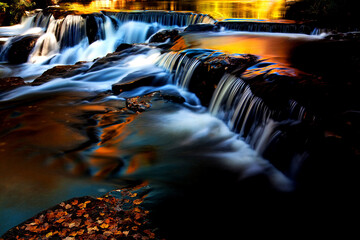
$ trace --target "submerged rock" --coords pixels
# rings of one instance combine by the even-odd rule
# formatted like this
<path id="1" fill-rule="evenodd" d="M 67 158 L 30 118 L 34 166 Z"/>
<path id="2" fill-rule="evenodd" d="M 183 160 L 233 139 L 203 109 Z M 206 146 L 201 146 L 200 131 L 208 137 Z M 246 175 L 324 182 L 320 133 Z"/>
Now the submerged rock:
<path id="1" fill-rule="evenodd" d="M 86 65 L 85 67 L 81 62 L 74 65 L 64 65 L 56 66 L 46 71 L 39 77 L 34 80 L 31 85 L 33 86 L 37 86 L 48 82 L 54 79 L 59 78 L 65 78 L 69 77 L 74 76 L 83 72 L 87 69 Z"/>
<path id="2" fill-rule="evenodd" d="M 153 101 L 157 101 L 161 100 L 166 101 L 170 101 L 176 103 L 180 103 L 180 104 L 185 102 L 185 100 L 181 95 L 179 92 L 173 91 L 166 91 L 160 90 L 162 91 L 157 91 L 147 94 L 139 96 L 134 97 L 126 98 L 126 107 L 131 110 L 135 112 L 143 112 L 150 108 L 151 108 L 152 104 Z"/>
<path id="3" fill-rule="evenodd" d="M 116 48 L 115 52 L 119 52 L 132 47 L 135 45 L 132 44 L 122 43 Z"/>
<path id="4" fill-rule="evenodd" d="M 11 90 L 18 87 L 22 86 L 27 85 L 24 81 L 24 79 L 20 77 L 10 77 L 6 78 L 0 78 L 0 92 Z"/>
<path id="5" fill-rule="evenodd" d="M 112 89 L 113 93 L 117 95 L 123 92 L 129 91 L 143 86 L 161 86 L 166 84 L 168 80 L 169 77 L 163 70 L 159 69 L 143 69 L 145 70 L 138 71 L 131 73 L 122 79 L 121 80 L 121 81 L 117 83 L 112 85 Z"/>
<path id="6" fill-rule="evenodd" d="M 24 36 L 20 36 L 14 37 L 11 41 L 9 49 L 7 51 L 7 59 L 9 63 L 14 64 L 19 64 L 27 62 L 30 53 L 34 47 L 39 36 L 35 35 L 26 35 Z"/>

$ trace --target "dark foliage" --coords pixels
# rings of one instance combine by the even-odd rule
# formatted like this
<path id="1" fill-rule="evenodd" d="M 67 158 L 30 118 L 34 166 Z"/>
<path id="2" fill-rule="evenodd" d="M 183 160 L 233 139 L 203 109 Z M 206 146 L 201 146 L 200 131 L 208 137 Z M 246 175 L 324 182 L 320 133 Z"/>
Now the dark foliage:
<path id="1" fill-rule="evenodd" d="M 289 19 L 300 20 L 310 20 L 318 22 L 321 26 L 326 27 L 332 27 L 343 28 L 342 31 L 350 29 L 359 28 L 360 26 L 360 15 L 358 14 L 358 10 L 360 6 L 360 1 L 356 0 L 303 0 L 290 4 L 287 9 L 286 13 L 285 18 Z"/>

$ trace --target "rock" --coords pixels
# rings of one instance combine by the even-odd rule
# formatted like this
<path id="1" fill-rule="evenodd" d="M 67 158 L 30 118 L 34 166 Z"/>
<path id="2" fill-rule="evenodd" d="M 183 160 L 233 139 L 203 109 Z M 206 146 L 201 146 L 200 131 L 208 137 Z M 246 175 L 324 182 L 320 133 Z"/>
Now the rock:
<path id="1" fill-rule="evenodd" d="M 122 51 L 118 51 L 111 53 L 107 54 L 105 57 L 99 58 L 94 60 L 94 64 L 92 65 L 88 71 L 89 72 L 98 71 L 104 68 L 106 68 L 118 63 L 116 62 L 133 54 L 145 52 L 149 51 L 149 49 L 141 47 L 134 45 L 121 44 L 117 49 Z M 123 49 L 123 50 L 120 49 L 124 48 Z"/>
<path id="2" fill-rule="evenodd" d="M 161 90 L 162 91 L 157 91 L 147 94 L 139 96 L 134 97 L 126 98 L 126 107 L 131 110 L 135 112 L 141 112 L 145 111 L 150 108 L 151 108 L 153 100 L 154 101 L 170 101 L 176 103 L 181 103 L 185 102 L 185 100 L 181 95 L 179 92 L 175 91 Z"/>
<path id="3" fill-rule="evenodd" d="M 87 15 L 83 16 L 84 17 L 86 16 L 86 34 L 88 38 L 90 44 L 98 40 L 101 40 L 105 38 L 105 33 L 101 28 L 100 30 L 98 21 L 104 21 L 103 16 L 102 14 L 91 14 Z"/>
<path id="4" fill-rule="evenodd" d="M 293 97 L 298 82 L 305 79 L 304 78 L 305 75 L 301 77 L 300 71 L 293 68 L 287 67 L 283 65 L 278 63 L 268 62 L 261 62 L 247 69 L 239 77 L 249 84 L 252 91 L 255 95 L 261 98 L 265 101 L 267 105 L 273 109 L 281 109 L 287 106 L 289 98 Z"/>
<path id="5" fill-rule="evenodd" d="M 166 84 L 168 80 L 169 77 L 163 70 L 159 69 L 143 69 L 145 70 L 138 71 L 131 73 L 125 77 L 119 82 L 115 84 L 112 85 L 112 89 L 113 93 L 117 95 L 123 92 L 128 91 L 144 86 L 161 86 Z"/>
<path id="6" fill-rule="evenodd" d="M 34 47 L 39 36 L 35 35 L 26 35 L 24 36 L 20 36 L 14 37 L 11 41 L 10 46 L 7 51 L 7 58 L 9 63 L 14 64 L 19 64 L 27 62 L 30 53 Z"/>
<path id="7" fill-rule="evenodd" d="M 178 39 L 180 38 L 179 33 L 180 32 L 176 29 L 171 29 L 173 30 L 163 30 L 158 32 L 152 36 L 151 37 L 149 40 L 149 43 L 162 43 L 168 41 L 168 40 L 173 43 L 174 42 Z"/>
<path id="8" fill-rule="evenodd" d="M 20 77 L 9 77 L 7 78 L 0 78 L 0 92 L 8 91 L 18 87 L 27 85 L 24 81 L 24 79 Z"/>
<path id="9" fill-rule="evenodd" d="M 192 24 L 185 28 L 184 32 L 197 32 L 214 31 L 219 31 L 219 27 L 217 25 L 211 24 Z"/>
<path id="10" fill-rule="evenodd" d="M 33 86 L 37 86 L 48 82 L 54 79 L 59 78 L 64 78 L 71 77 L 78 74 L 82 73 L 86 67 L 81 62 L 74 65 L 64 65 L 56 66 L 46 71 L 39 77 L 34 80 L 31 84 Z"/>
<path id="11" fill-rule="evenodd" d="M 230 73 L 234 71 L 238 71 L 239 72 L 243 71 L 248 67 L 256 63 L 258 60 L 257 56 L 245 54 L 245 55 L 236 54 L 221 54 L 221 55 L 213 57 L 208 58 L 198 66 L 194 72 L 192 79 L 189 85 L 189 90 L 197 95 L 201 102 L 203 106 L 208 106 L 212 97 L 214 91 L 222 77 L 226 73 Z"/>
<path id="12" fill-rule="evenodd" d="M 132 44 L 122 43 L 116 48 L 115 52 L 119 52 L 132 47 L 135 45 Z"/>

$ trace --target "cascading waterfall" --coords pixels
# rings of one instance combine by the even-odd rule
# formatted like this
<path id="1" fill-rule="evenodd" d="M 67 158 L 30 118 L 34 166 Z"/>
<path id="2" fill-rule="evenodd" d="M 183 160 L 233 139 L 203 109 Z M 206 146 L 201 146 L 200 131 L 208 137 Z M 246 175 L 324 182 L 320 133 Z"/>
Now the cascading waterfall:
<path id="1" fill-rule="evenodd" d="M 173 74 L 173 84 L 181 87 L 186 89 L 188 87 L 194 72 L 203 60 L 211 56 L 215 56 L 223 53 L 212 50 L 200 49 L 192 49 L 190 50 L 186 50 L 179 52 L 169 52 L 162 55 L 159 59 L 157 63 L 159 66 L 164 68 L 168 71 Z"/>
<path id="2" fill-rule="evenodd" d="M 108 12 L 103 13 L 109 16 L 114 16 L 121 22 L 127 22 L 132 21 L 149 23 L 153 23 L 155 22 L 161 25 L 165 26 L 182 27 L 187 26 L 191 24 L 204 23 L 215 23 L 215 20 L 206 14 L 186 13 L 178 12 L 156 11 L 139 11 L 137 12 L 120 12 L 116 13 Z"/>
<path id="3" fill-rule="evenodd" d="M 281 126 L 302 122 L 306 115 L 306 110 L 294 100 L 290 99 L 286 108 L 280 113 L 268 107 L 262 98 L 254 95 L 249 85 L 239 77 L 229 73 L 225 73 L 220 80 L 212 96 L 209 106 L 209 112 L 213 115 L 221 119 L 242 139 L 246 142 L 261 155 L 265 153 L 269 146 L 277 141 L 282 134 Z M 199 81 L 199 79 L 194 79 L 193 74 L 200 65 L 207 60 L 219 56 L 224 53 L 211 50 L 199 49 L 192 49 L 178 52 L 167 52 L 160 56 L 157 65 L 164 68 L 173 75 L 173 84 L 187 90 L 191 81 Z M 298 156 L 296 152 L 294 157 Z"/>
<path id="4" fill-rule="evenodd" d="M 240 137 L 261 155 L 274 143 L 277 141 L 282 134 L 281 126 L 293 123 L 299 123 L 306 118 L 306 109 L 295 101 L 291 99 L 288 103 L 288 113 L 282 112 L 282 119 L 278 119 L 276 111 L 270 109 L 261 98 L 254 95 L 251 90 L 249 85 L 239 77 L 229 74 L 225 74 L 221 80 L 213 95 L 209 108 L 210 113 L 215 116 L 224 120 L 233 131 L 238 133 Z M 296 153 L 295 151 L 293 158 L 299 157 L 299 154 L 305 157 L 304 153 Z"/>
<path id="5" fill-rule="evenodd" d="M 250 87 L 241 79 L 231 74 L 224 75 L 214 93 L 208 110 L 214 115 L 225 121 L 232 130 L 238 133 L 241 138 L 242 138 L 261 153 L 264 148 L 263 144 L 266 144 L 264 138 L 270 134 L 271 130 L 270 126 L 274 126 L 273 122 L 270 119 L 273 113 L 265 104 L 262 99 L 254 95 L 251 91 Z M 263 139 L 259 140 L 262 135 Z"/>
<path id="6" fill-rule="evenodd" d="M 116 13 L 106 12 L 97 14 L 85 15 L 68 15 L 64 18 L 59 19 L 55 19 L 53 15 L 40 12 L 26 19 L 21 25 L 16 27 L 2 28 L 0 31 L 0 35 L 5 35 L 9 32 L 13 32 L 14 35 L 25 34 L 33 28 L 41 28 L 44 32 L 39 38 L 29 58 L 29 63 L 52 64 L 73 64 L 79 61 L 89 61 L 115 51 L 116 47 L 121 43 L 142 43 L 154 33 L 163 28 L 176 27 L 181 27 L 196 23 L 209 23 L 215 21 L 207 15 L 202 14 L 186 13 L 154 12 L 146 11 L 133 13 L 125 12 Z M 3 49 L 2 59 L 6 62 L 6 51 Z M 11 45 L 10 38 L 4 48 L 9 48 Z"/>

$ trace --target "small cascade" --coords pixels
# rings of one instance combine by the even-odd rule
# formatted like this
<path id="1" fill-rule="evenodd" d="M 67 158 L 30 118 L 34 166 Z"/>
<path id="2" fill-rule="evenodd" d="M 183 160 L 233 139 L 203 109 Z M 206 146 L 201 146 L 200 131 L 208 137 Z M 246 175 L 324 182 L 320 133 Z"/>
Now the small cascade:
<path id="1" fill-rule="evenodd" d="M 153 23 L 155 22 L 161 25 L 166 26 L 174 26 L 183 27 L 187 26 L 191 24 L 204 23 L 215 23 L 215 20 L 206 14 L 199 14 L 187 12 L 179 12 L 157 11 L 138 11 L 136 12 L 119 12 L 115 13 L 111 12 L 105 12 L 103 13 L 109 16 L 115 16 L 121 23 L 132 21 L 142 22 L 149 23 Z"/>
<path id="2" fill-rule="evenodd" d="M 129 44 L 146 42 L 149 37 L 160 29 L 176 26 L 185 26 L 196 23 L 211 23 L 215 21 L 207 15 L 191 13 L 158 11 L 124 12 L 114 13 L 108 12 L 83 15 L 67 15 L 66 17 L 57 19 L 50 13 L 45 13 L 41 11 L 25 20 L 23 24 L 15 29 L 14 27 L 11 28 L 14 35 L 25 34 L 32 29 L 40 29 L 36 32 L 39 37 L 28 58 L 28 62 L 32 63 L 47 64 L 73 64 L 79 61 L 89 61 L 115 51 L 116 47 L 123 42 Z M 1 56 L 2 61 L 7 61 L 7 53 L 6 48 L 11 48 L 12 43 L 10 38 L 4 46 Z M 1 27 L 0 34 L 5 33 L 5 29 Z"/>
<path id="3" fill-rule="evenodd" d="M 50 22 L 51 22 L 52 14 L 45 14 L 41 11 L 39 12 L 33 16 L 31 23 L 31 27 L 40 27 L 46 30 Z"/>
<path id="4" fill-rule="evenodd" d="M 221 80 L 213 95 L 213 97 L 208 110 L 214 115 L 225 121 L 231 129 L 239 134 L 239 136 L 246 140 L 255 149 L 264 148 L 258 144 L 263 142 L 265 140 L 260 141 L 259 138 L 264 135 L 265 127 L 269 128 L 268 124 L 273 113 L 265 104 L 262 99 L 253 94 L 248 84 L 236 76 L 227 73 Z"/>
<path id="5" fill-rule="evenodd" d="M 290 99 L 287 107 L 280 110 L 276 110 L 272 109 L 265 103 L 263 99 L 253 94 L 248 83 L 236 76 L 231 74 L 225 74 L 222 78 L 212 97 L 209 108 L 209 112 L 213 115 L 223 120 L 228 125 L 230 129 L 237 133 L 239 137 L 246 142 L 261 155 L 262 155 L 275 164 L 276 167 L 284 170 L 283 165 L 291 164 L 292 160 L 301 156 L 306 157 L 307 155 L 301 147 L 287 150 L 286 157 L 279 162 L 279 153 L 274 153 L 279 145 L 284 145 L 284 141 L 295 141 L 301 138 L 300 136 L 288 136 L 287 130 L 299 124 L 307 117 L 306 109 L 294 100 Z M 301 142 L 306 140 L 298 140 Z M 316 120 L 313 117 L 312 121 Z M 293 137 L 298 138 L 294 140 Z"/>
<path id="6" fill-rule="evenodd" d="M 85 19 L 82 18 L 82 16 L 71 15 L 67 15 L 63 20 L 56 20 L 57 24 L 56 22 L 57 27 L 55 29 L 55 33 L 57 38 L 60 43 L 60 48 L 72 47 L 78 44 L 86 37 L 85 24 Z"/>
<path id="7" fill-rule="evenodd" d="M 169 52 L 162 55 L 159 59 L 157 63 L 159 66 L 165 68 L 169 72 L 173 74 L 173 84 L 181 87 L 187 89 L 192 78 L 193 74 L 196 69 L 200 64 L 202 62 L 206 59 L 217 54 L 222 54 L 213 50 L 201 49 L 189 49 L 191 50 L 186 50 L 178 52 Z"/>

